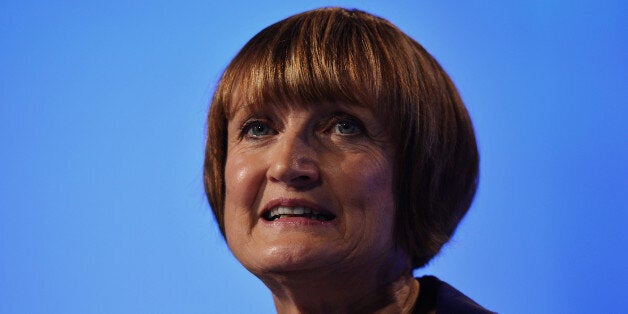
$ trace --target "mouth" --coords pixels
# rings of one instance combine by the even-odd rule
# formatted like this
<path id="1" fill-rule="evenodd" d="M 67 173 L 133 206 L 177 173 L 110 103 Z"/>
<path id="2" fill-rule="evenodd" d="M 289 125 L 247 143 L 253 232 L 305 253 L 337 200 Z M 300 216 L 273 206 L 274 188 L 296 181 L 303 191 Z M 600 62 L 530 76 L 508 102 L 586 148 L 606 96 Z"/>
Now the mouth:
<path id="1" fill-rule="evenodd" d="M 273 221 L 282 219 L 287 218 L 300 217 L 320 221 L 332 221 L 336 216 L 330 213 L 320 212 L 304 206 L 277 206 L 266 212 L 261 216 L 268 221 Z"/>

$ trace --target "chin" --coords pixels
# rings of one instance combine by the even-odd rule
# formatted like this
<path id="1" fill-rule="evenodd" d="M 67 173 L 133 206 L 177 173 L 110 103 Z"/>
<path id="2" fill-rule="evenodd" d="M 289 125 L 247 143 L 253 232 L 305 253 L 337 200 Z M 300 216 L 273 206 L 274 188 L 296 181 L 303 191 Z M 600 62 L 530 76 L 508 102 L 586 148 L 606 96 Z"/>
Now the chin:
<path id="1" fill-rule="evenodd" d="M 341 254 L 320 243 L 304 243 L 300 244 L 290 243 L 272 245 L 258 252 L 260 253 L 249 252 L 248 256 L 237 257 L 244 266 L 250 271 L 258 276 L 273 273 L 282 273 L 317 270 L 328 270 L 330 266 L 342 261 Z"/>

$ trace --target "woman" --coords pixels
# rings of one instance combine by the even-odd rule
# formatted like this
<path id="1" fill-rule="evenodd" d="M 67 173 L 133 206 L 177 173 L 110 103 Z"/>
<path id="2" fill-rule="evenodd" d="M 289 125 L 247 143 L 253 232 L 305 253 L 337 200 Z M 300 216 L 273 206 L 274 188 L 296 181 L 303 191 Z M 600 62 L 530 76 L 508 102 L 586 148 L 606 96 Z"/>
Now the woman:
<path id="1" fill-rule="evenodd" d="M 478 155 L 471 121 L 453 83 L 434 59 L 417 43 L 387 21 L 361 11 L 336 8 L 325 8 L 298 14 L 266 28 L 249 41 L 227 67 L 214 94 L 209 115 L 204 171 L 206 193 L 223 235 L 236 258 L 270 288 L 278 313 L 371 313 L 488 312 L 436 277 L 413 278 L 412 270 L 425 265 L 449 239 L 470 205 L 476 189 L 478 170 Z"/>

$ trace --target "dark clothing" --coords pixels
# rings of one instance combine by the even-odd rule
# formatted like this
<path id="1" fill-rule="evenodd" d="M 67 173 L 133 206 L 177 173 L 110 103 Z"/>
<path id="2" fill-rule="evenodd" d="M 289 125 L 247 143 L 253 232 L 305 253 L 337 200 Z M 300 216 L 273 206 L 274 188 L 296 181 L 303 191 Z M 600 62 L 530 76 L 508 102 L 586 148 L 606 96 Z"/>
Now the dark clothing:
<path id="1" fill-rule="evenodd" d="M 421 314 L 428 313 L 435 310 L 435 314 L 457 314 L 455 313 L 467 314 L 494 313 L 484 308 L 448 284 L 433 276 L 425 276 L 418 278 L 420 285 L 420 292 L 413 311 L 414 314 Z"/>

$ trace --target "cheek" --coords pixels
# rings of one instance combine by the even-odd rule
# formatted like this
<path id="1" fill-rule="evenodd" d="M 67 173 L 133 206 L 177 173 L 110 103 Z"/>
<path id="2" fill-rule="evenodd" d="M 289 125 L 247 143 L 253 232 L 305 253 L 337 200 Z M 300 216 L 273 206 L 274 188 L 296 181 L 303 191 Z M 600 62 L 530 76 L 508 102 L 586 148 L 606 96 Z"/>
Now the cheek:
<path id="1" fill-rule="evenodd" d="M 393 169 L 392 162 L 380 154 L 359 154 L 344 159 L 335 170 L 332 187 L 339 202 L 346 212 L 347 219 L 351 221 L 360 221 L 360 223 L 354 223 L 348 230 L 374 236 L 379 240 L 374 239 L 370 236 L 364 236 L 369 238 L 368 242 L 373 241 L 381 241 L 388 242 L 393 232 L 395 202 L 393 188 Z"/>
<path id="2" fill-rule="evenodd" d="M 243 219 L 251 219 L 255 213 L 255 204 L 257 196 L 262 184 L 264 176 L 260 162 L 256 163 L 248 162 L 246 156 L 236 154 L 233 158 L 228 157 L 225 166 L 225 228 L 230 230 L 229 226 L 233 224 L 241 224 Z"/>
<path id="3" fill-rule="evenodd" d="M 247 200 L 250 200 L 255 197 L 257 190 L 252 188 L 256 185 L 259 185 L 260 180 L 260 176 L 263 176 L 256 167 L 255 163 L 247 162 L 246 156 L 238 156 L 227 159 L 225 167 L 225 182 L 226 204 L 236 205 L 237 208 L 244 204 L 248 204 Z"/>
<path id="4" fill-rule="evenodd" d="M 390 251 L 394 245 L 394 217 L 395 203 L 392 182 L 393 178 L 392 163 L 380 156 L 367 155 L 342 164 L 340 171 L 342 175 L 337 177 L 336 187 L 342 186 L 342 190 L 337 195 L 345 211 L 346 218 L 349 223 L 347 227 L 347 238 L 355 242 L 356 251 L 364 250 L 381 253 Z"/>
<path id="5" fill-rule="evenodd" d="M 347 192 L 351 195 L 352 200 L 358 203 L 361 208 L 372 210 L 377 210 L 383 213 L 394 208 L 394 201 L 392 183 L 393 172 L 391 163 L 387 159 L 377 156 L 378 157 L 363 158 L 350 162 L 342 171 L 345 175 L 343 176 L 344 186 L 349 188 Z"/>

